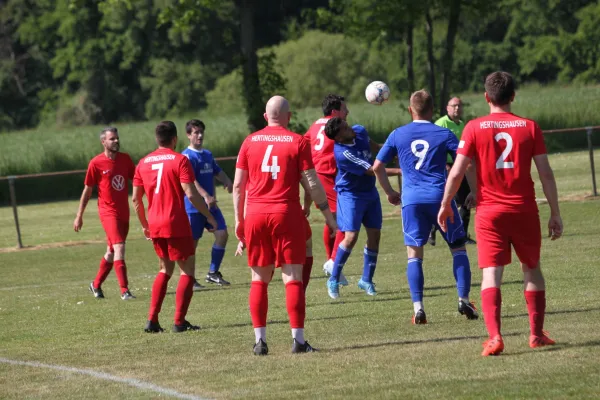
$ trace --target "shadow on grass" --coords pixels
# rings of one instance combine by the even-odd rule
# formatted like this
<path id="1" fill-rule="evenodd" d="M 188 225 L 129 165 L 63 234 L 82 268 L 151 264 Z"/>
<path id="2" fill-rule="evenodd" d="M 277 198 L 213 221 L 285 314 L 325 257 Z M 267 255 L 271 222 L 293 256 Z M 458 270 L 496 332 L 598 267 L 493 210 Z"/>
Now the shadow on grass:
<path id="1" fill-rule="evenodd" d="M 315 303 L 307 303 L 306 307 L 309 308 L 319 306 L 341 305 L 346 304 L 366 303 L 375 302 L 384 302 L 402 300 L 410 300 L 410 296 L 406 297 L 400 296 L 388 297 L 384 298 L 376 297 L 368 297 L 360 293 L 355 293 L 362 296 L 360 299 L 340 300 L 332 300 L 327 302 Z M 442 295 L 432 295 L 427 297 L 433 297 L 440 296 Z"/>
<path id="2" fill-rule="evenodd" d="M 446 286 L 435 286 L 431 287 L 425 286 L 424 289 L 427 290 L 436 290 L 455 289 L 457 285 L 448 285 Z M 504 285 L 523 284 L 523 280 L 516 280 L 512 281 L 507 281 L 502 283 L 502 285 Z M 480 287 L 481 283 L 482 282 L 473 282 L 471 286 L 473 288 L 475 288 Z"/>
<path id="3" fill-rule="evenodd" d="M 416 340 L 402 340 L 390 341 L 375 343 L 353 345 L 326 349 L 321 349 L 321 352 L 332 352 L 330 353 L 352 350 L 370 349 L 390 346 L 403 345 L 423 344 L 430 343 L 437 343 L 452 342 L 468 340 L 485 340 L 489 337 L 480 335 L 478 336 L 463 336 L 440 338 L 436 338 Z M 516 332 L 505 334 L 502 337 L 517 336 L 521 335 L 521 333 Z"/>
<path id="4" fill-rule="evenodd" d="M 548 346 L 541 348 L 534 349 L 524 350 L 513 352 L 511 351 L 503 353 L 502 356 L 516 356 L 526 354 L 530 354 L 535 351 L 536 352 L 551 352 L 569 349 L 571 348 L 600 347 L 600 340 L 595 340 L 581 343 L 568 343 L 570 342 L 562 343 L 557 343 L 556 345 Z"/>
<path id="5" fill-rule="evenodd" d="M 545 315 L 565 314 L 578 313 L 583 313 L 593 311 L 600 311 L 600 307 L 594 307 L 596 308 L 574 309 L 565 310 L 547 311 L 546 310 Z M 515 318 L 528 317 L 528 313 L 522 313 L 520 314 L 502 315 L 502 318 Z"/>
<path id="6" fill-rule="evenodd" d="M 252 327 L 252 321 L 247 322 L 230 324 L 220 325 L 210 325 L 202 326 L 202 330 L 218 329 L 227 328 L 231 328 Z M 345 319 L 350 318 L 357 318 L 362 316 L 359 314 L 348 314 L 341 316 L 332 316 L 313 318 L 306 318 L 306 322 L 324 321 Z M 274 325 L 285 324 L 285 325 L 289 324 L 289 320 L 271 320 L 267 321 L 267 325 Z"/>

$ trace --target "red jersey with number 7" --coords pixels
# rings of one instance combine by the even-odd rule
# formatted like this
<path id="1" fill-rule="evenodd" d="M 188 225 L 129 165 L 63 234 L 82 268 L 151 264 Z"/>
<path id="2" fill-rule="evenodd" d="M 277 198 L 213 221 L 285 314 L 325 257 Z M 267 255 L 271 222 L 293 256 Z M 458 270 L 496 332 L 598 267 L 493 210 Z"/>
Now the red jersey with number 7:
<path id="1" fill-rule="evenodd" d="M 336 175 L 337 171 L 337 167 L 334 154 L 334 141 L 326 137 L 324 131 L 326 123 L 333 117 L 328 116 L 319 119 L 314 123 L 305 134 L 305 138 L 307 138 L 310 144 L 312 159 L 317 173 L 325 175 Z"/>
<path id="2" fill-rule="evenodd" d="M 467 123 L 459 144 L 458 153 L 475 160 L 477 173 L 477 207 L 478 211 L 488 210 L 502 212 L 524 212 L 537 211 L 537 205 L 535 199 L 534 183 L 531 176 L 532 157 L 547 153 L 542 131 L 535 121 L 517 116 L 511 113 L 494 113 L 487 116 L 475 119 Z"/>
<path id="3" fill-rule="evenodd" d="M 141 159 L 136 169 L 133 182 L 133 186 L 142 186 L 148 198 L 148 221 L 151 238 L 171 238 L 191 236 L 191 230 L 184 202 L 185 193 L 180 183 L 194 183 L 195 177 L 190 162 L 187 157 L 170 149 L 160 148 Z"/>
<path id="4" fill-rule="evenodd" d="M 236 168 L 248 171 L 246 214 L 301 212 L 299 184 L 301 172 L 314 168 L 308 141 L 302 136 L 292 132 L 282 127 L 267 127 L 248 136 L 244 141 L 240 149 L 237 161 Z"/>

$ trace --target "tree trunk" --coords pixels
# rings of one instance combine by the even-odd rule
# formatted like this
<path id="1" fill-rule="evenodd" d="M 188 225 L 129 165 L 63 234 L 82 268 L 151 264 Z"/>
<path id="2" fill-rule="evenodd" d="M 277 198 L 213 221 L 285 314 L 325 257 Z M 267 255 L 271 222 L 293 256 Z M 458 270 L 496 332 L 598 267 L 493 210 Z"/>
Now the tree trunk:
<path id="1" fill-rule="evenodd" d="M 455 40 L 458 29 L 461 9 L 461 0 L 451 0 L 450 7 L 448 27 L 446 39 L 446 45 L 444 55 L 442 61 L 442 82 L 439 107 L 440 107 L 440 114 L 445 114 L 446 105 L 449 99 L 449 87 L 451 84 L 451 78 L 453 63 L 453 56 Z"/>
<path id="2" fill-rule="evenodd" d="M 429 90 L 432 97 L 435 102 L 436 94 L 435 67 L 435 60 L 433 52 L 433 23 L 431 15 L 428 9 L 426 16 L 426 22 L 427 44 L 428 73 L 429 77 Z"/>
<path id="3" fill-rule="evenodd" d="M 255 8 L 253 0 L 240 0 L 239 6 L 241 25 L 241 49 L 243 73 L 243 95 L 247 118 L 248 128 L 253 132 L 263 128 L 266 125 L 263 117 L 264 104 L 262 104 L 261 94 L 258 70 L 258 60 L 256 52 L 254 21 L 254 14 Z"/>
<path id="4" fill-rule="evenodd" d="M 413 33 L 414 27 L 412 23 L 409 23 L 407 26 L 406 42 L 407 48 L 407 77 L 408 89 L 411 94 L 414 92 L 415 88 L 414 74 L 413 57 Z"/>

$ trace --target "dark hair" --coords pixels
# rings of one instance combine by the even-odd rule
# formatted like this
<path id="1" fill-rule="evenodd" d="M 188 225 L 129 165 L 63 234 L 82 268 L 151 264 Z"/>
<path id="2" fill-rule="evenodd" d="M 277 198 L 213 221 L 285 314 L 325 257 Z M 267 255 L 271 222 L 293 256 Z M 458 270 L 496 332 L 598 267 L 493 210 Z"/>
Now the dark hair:
<path id="1" fill-rule="evenodd" d="M 515 92 L 516 85 L 513 77 L 508 72 L 498 71 L 488 75 L 485 80 L 485 90 L 490 100 L 494 105 L 501 106 L 509 104 Z"/>
<path id="2" fill-rule="evenodd" d="M 433 98 L 429 92 L 424 89 L 422 89 L 413 93 L 410 98 L 410 105 L 413 111 L 420 116 L 426 116 L 429 112 L 433 112 Z"/>
<path id="3" fill-rule="evenodd" d="M 175 125 L 172 121 L 162 121 L 155 127 L 155 135 L 159 146 L 166 146 L 170 144 L 177 135 L 177 129 Z"/>
<path id="4" fill-rule="evenodd" d="M 344 97 L 338 95 L 332 94 L 328 94 L 324 99 L 322 103 L 322 108 L 324 116 L 330 116 L 333 110 L 337 110 L 337 111 L 341 110 L 341 104 L 345 101 Z"/>
<path id="5" fill-rule="evenodd" d="M 116 127 L 105 127 L 101 132 L 99 136 L 100 136 L 100 140 L 103 140 L 108 132 L 110 132 L 114 133 L 118 135 L 118 131 Z"/>
<path id="6" fill-rule="evenodd" d="M 329 139 L 334 140 L 340 131 L 341 128 L 344 121 L 342 118 L 337 117 L 329 119 L 325 126 L 325 134 Z"/>
<path id="7" fill-rule="evenodd" d="M 196 128 L 201 128 L 202 131 L 206 130 L 205 129 L 205 124 L 200 120 L 196 119 L 192 119 L 187 122 L 185 127 L 186 131 L 187 134 L 191 134 L 195 127 Z"/>

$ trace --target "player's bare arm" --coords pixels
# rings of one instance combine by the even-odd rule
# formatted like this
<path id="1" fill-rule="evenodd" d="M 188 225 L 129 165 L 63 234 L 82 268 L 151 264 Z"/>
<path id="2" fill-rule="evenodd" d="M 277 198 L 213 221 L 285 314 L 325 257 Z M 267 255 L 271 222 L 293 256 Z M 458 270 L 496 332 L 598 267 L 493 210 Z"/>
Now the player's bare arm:
<path id="1" fill-rule="evenodd" d="M 231 180 L 224 171 L 220 171 L 216 176 L 216 179 L 220 181 L 224 186 L 228 193 L 232 193 L 232 186 L 233 184 Z"/>
<path id="2" fill-rule="evenodd" d="M 201 195 L 197 189 L 198 184 L 196 180 L 193 184 L 189 183 L 181 182 L 180 184 L 186 195 L 194 207 L 203 215 L 207 218 L 207 221 L 213 228 L 207 230 L 212 233 L 217 225 L 217 224 L 208 207 L 203 200 Z"/>
<path id="3" fill-rule="evenodd" d="M 92 195 L 93 187 L 85 185 L 81 196 L 78 211 L 74 223 L 73 227 L 75 232 L 79 232 L 83 225 L 83 220 L 82 216 Z"/>
<path id="4" fill-rule="evenodd" d="M 446 184 L 443 198 L 440 210 L 438 214 L 438 223 L 443 232 L 447 232 L 447 220 L 450 219 L 452 224 L 454 221 L 454 214 L 451 206 L 451 202 L 458 190 L 469 165 L 471 163 L 471 159 L 461 154 L 458 154 L 454 164 L 449 174 Z"/>
<path id="5" fill-rule="evenodd" d="M 325 218 L 326 223 L 335 236 L 337 229 L 337 224 L 329 207 L 325 191 L 321 183 L 318 178 L 314 169 L 309 169 L 311 170 L 302 171 L 301 180 L 303 187 L 309 187 L 311 197 L 317 205 Z"/>
<path id="6" fill-rule="evenodd" d="M 304 215 L 308 218 L 310 215 L 310 209 L 312 201 L 312 199 L 310 195 L 310 191 L 311 191 L 307 181 L 301 180 L 300 182 L 304 190 L 303 205 L 303 209 Z"/>
<path id="7" fill-rule="evenodd" d="M 394 205 L 399 205 L 401 201 L 400 193 L 396 192 L 392 187 L 388 177 L 387 169 L 384 163 L 379 160 L 375 160 L 374 164 L 372 168 L 379 182 L 387 197 L 389 202 Z M 398 171 L 398 176 L 400 176 L 398 167 L 394 169 Z"/>
<path id="8" fill-rule="evenodd" d="M 150 239 L 150 234 L 148 222 L 146 217 L 145 208 L 143 200 L 143 197 L 145 193 L 143 186 L 133 186 L 132 200 L 136 214 L 141 225 L 145 236 L 148 239 Z"/>
<path id="9" fill-rule="evenodd" d="M 476 169 L 476 165 L 473 159 L 467 168 L 465 175 L 471 192 L 466 198 L 464 203 L 465 207 L 470 208 L 475 207 L 476 203 L 477 184 Z"/>
<path id="10" fill-rule="evenodd" d="M 237 239 L 242 242 L 245 242 L 244 235 L 245 206 L 246 194 L 246 188 L 248 177 L 248 171 L 242 169 L 236 168 L 236 170 L 233 185 L 233 202 L 235 221 L 235 231 Z"/>
<path id="11" fill-rule="evenodd" d="M 560 214 L 557 189 L 555 178 L 546 153 L 541 155 L 538 155 L 533 158 L 541 181 L 544 193 L 550 207 L 550 219 L 548 224 L 549 236 L 553 240 L 560 238 L 563 231 L 563 223 Z"/>
<path id="12" fill-rule="evenodd" d="M 212 208 L 216 207 L 217 202 L 215 197 L 208 194 L 204 188 L 197 182 L 199 181 L 195 181 L 194 184 L 195 187 L 200 196 L 202 197 L 208 206 L 208 208 Z"/>

